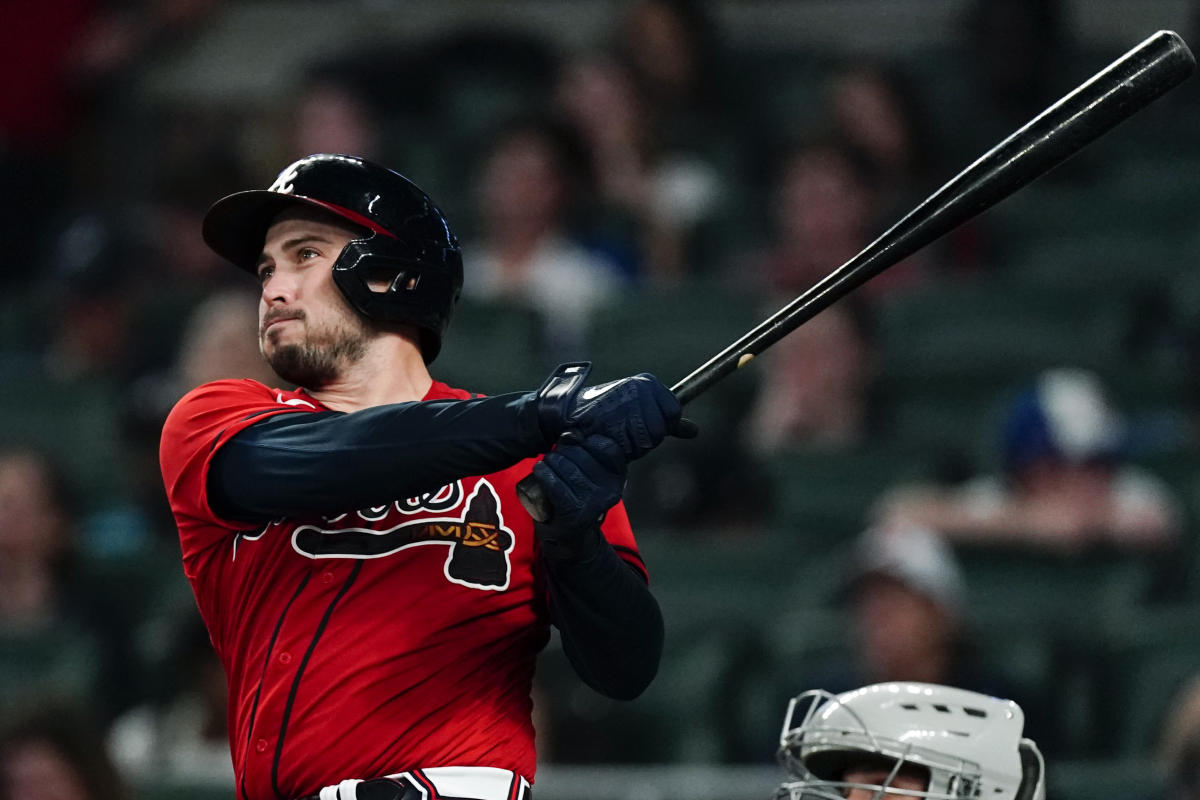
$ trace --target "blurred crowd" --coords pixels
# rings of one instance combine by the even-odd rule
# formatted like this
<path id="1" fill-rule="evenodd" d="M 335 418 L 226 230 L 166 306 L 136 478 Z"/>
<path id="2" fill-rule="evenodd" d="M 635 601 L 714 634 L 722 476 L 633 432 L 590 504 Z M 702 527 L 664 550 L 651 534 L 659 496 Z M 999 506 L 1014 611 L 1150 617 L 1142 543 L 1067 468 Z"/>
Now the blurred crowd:
<path id="1" fill-rule="evenodd" d="M 229 775 L 222 675 L 189 597 L 157 468 L 157 435 L 169 407 L 192 386 L 225 376 L 279 383 L 257 353 L 254 286 L 203 246 L 199 223 L 210 202 L 231 191 L 267 185 L 282 164 L 312 152 L 354 152 L 401 170 L 441 202 L 465 248 L 464 314 L 460 361 L 448 352 L 443 378 L 486 391 L 528 389 L 561 360 L 597 358 L 643 330 L 650 348 L 682 301 L 687 336 L 740 307 L 751 311 L 731 324 L 747 328 L 843 264 L 930 191 L 1116 54 L 1084 53 L 1055 0 L 982 0 L 964 4 L 958 39 L 932 57 L 973 99 L 968 117 L 923 84 L 912 64 L 830 53 L 770 52 L 732 41 L 703 0 L 622 0 L 586 48 L 567 48 L 533 32 L 476 25 L 448 11 L 445 29 L 415 47 L 374 46 L 309 62 L 272 108 L 142 102 L 137 79 L 147 67 L 205 36 L 235 0 L 10 0 L 2 5 L 23 24 L 0 26 L 0 49 L 17 79 L 0 84 L 0 183 L 5 189 L 0 277 L 0 609 L 0 798 L 115 799 L 126 796 L 118 775 L 221 779 Z M 819 602 L 838 610 L 840 649 L 795 663 L 791 689 L 841 690 L 881 679 L 939 681 L 1015 698 L 1025 706 L 1035 737 L 1051 755 L 1092 756 L 1052 715 L 1064 710 L 981 645 L 964 553 L 1036 554 L 1057 568 L 1114 556 L 1152 565 L 1151 595 L 1186 602 L 1197 537 L 1190 487 L 1200 476 L 1199 393 L 1191 373 L 1200 355 L 1195 279 L 1165 283 L 1118 314 L 1124 358 L 1157 358 L 1182 376 L 1172 413 L 1124 413 L 1120 378 L 1084 364 L 1028 362 L 968 409 L 979 434 L 967 451 L 934 438 L 916 454 L 927 469 L 893 471 L 874 455 L 897 439 L 900 421 L 887 338 L 898 310 L 946 284 L 1004 285 L 1006 234 L 978 219 L 887 271 L 783 340 L 731 388 L 696 403 L 703 439 L 667 448 L 633 474 L 628 501 L 643 542 L 772 539 L 772 547 L 837 556 L 836 589 Z M 790 491 L 780 466 L 836 464 L 873 473 L 876 485 L 841 526 L 787 515 Z M 1163 688 L 1187 693 L 1157 715 L 1173 798 L 1200 797 L 1200 707 L 1184 679 L 1200 672 L 1200 659 Z M 531 337 L 513 344 L 510 384 L 472 386 L 471 347 L 486 346 L 490 319 L 532 318 Z M 574 707 L 544 687 L 541 734 L 547 759 L 606 758 L 604 742 L 571 743 Z M 747 745 L 712 754 L 716 759 L 770 760 L 774 709 Z M 1200 126 L 1200 93 L 1187 86 L 1169 108 L 1176 124 Z M 1083 158 L 1047 178 L 1060 186 L 1095 181 L 1103 166 Z M 728 342 L 702 339 L 681 358 L 700 362 Z"/>

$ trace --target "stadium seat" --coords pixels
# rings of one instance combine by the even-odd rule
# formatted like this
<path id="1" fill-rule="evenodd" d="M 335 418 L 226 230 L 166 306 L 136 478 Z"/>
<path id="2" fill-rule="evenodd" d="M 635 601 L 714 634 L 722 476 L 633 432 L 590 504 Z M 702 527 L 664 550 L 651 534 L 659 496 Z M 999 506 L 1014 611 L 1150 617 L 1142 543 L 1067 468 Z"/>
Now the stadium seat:
<path id="1" fill-rule="evenodd" d="M 1024 280 L 1050 291 L 1073 293 L 1082 300 L 1092 302 L 1128 298 L 1131 291 L 1166 287 L 1173 278 L 1185 273 L 1189 265 L 1179 241 L 1170 237 L 1110 229 L 1090 236 L 1048 236 L 1030 242 L 1027 251 L 1014 253 L 1008 261 L 1009 268 Z"/>
<path id="2" fill-rule="evenodd" d="M 487 394 L 536 389 L 552 369 L 545 354 L 542 318 L 533 310 L 501 302 L 486 302 L 465 298 L 458 304 L 441 352 L 433 366 L 434 376 L 452 385 Z"/>
<path id="3" fill-rule="evenodd" d="M 134 782 L 134 800 L 227 800 L 233 788 L 218 781 L 187 781 L 162 778 L 144 778 Z"/>
<path id="4" fill-rule="evenodd" d="M 659 672 L 647 691 L 631 704 L 608 699 L 582 684 L 559 647 L 551 646 L 539 657 L 534 696 L 545 703 L 541 709 L 535 705 L 535 717 L 545 719 L 548 739 L 547 756 L 552 763 L 713 763 L 727 760 L 731 731 L 727 717 L 736 710 L 736 689 L 744 678 L 751 639 L 746 632 L 716 623 L 703 630 L 694 630 L 682 635 L 668 635 Z"/>
<path id="5" fill-rule="evenodd" d="M 996 619 L 1006 617 L 1049 632 L 1072 631 L 1078 633 L 1097 630 L 1110 616 L 1141 602 L 1151 588 L 1155 567 L 1154 559 L 1123 552 L 1070 553 L 1061 554 L 1029 547 L 957 544 L 954 549 L 965 577 L 971 607 Z"/>
<path id="6" fill-rule="evenodd" d="M 1100 798 L 1142 798 L 1165 797 L 1166 784 L 1165 777 L 1160 768 L 1151 759 L 1137 758 L 1120 760 L 1108 759 L 1074 760 L 1054 760 L 1046 765 L 1047 797 L 1056 800 L 1096 800 Z"/>
<path id="7" fill-rule="evenodd" d="M 624 295 L 594 315 L 588 340 L 597 378 L 615 378 L 644 371 L 653 373 L 669 385 L 675 383 L 764 319 L 770 311 L 751 293 L 708 282 L 691 282 L 678 288 L 666 289 L 648 288 Z"/>
<path id="8" fill-rule="evenodd" d="M 0 716 L 18 709 L 24 709 L 29 703 L 48 698 L 63 698 L 86 704 L 97 698 L 102 686 L 101 644 L 95 636 L 70 623 L 55 623 L 24 629 L 0 628 Z"/>
<path id="9" fill-rule="evenodd" d="M 919 453 L 903 447 L 873 446 L 848 451 L 790 450 L 776 454 L 766 464 L 767 474 L 774 484 L 775 524 L 779 530 L 791 531 L 797 543 L 807 543 L 809 552 L 826 550 L 831 543 L 844 542 L 859 533 L 868 522 L 871 508 L 885 490 L 894 485 L 927 476 L 927 461 Z"/>
<path id="10" fill-rule="evenodd" d="M 85 508 L 100 507 L 126 495 L 122 457 L 119 387 L 99 379 L 66 381 L 46 373 L 39 361 L 25 357 L 0 359 L 0 411 L 5 421 L 0 434 L 0 444 L 23 444 L 46 449 L 64 467 Z"/>
<path id="11" fill-rule="evenodd" d="M 1195 635 L 1200 628 L 1200 604 L 1192 603 L 1134 608 L 1111 621 L 1102 663 L 1101 703 L 1106 717 L 1119 719 L 1120 724 L 1110 727 L 1111 754 L 1133 758 L 1152 757 L 1158 747 L 1165 722 L 1177 703 L 1180 691 L 1191 681 L 1200 677 L 1200 639 Z"/>

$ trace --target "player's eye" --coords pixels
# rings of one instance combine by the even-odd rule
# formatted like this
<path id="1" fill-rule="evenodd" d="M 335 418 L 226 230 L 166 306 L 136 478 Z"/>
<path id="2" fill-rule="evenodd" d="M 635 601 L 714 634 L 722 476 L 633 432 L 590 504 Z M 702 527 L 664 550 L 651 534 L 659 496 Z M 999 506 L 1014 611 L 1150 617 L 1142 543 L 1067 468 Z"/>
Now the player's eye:
<path id="1" fill-rule="evenodd" d="M 298 252 L 298 259 L 301 261 L 309 260 L 311 258 L 315 258 L 320 256 L 320 252 L 313 248 L 309 247 L 303 247 Z"/>
<path id="2" fill-rule="evenodd" d="M 274 273 L 274 267 L 270 265 L 264 265 L 258 269 L 258 277 L 261 284 L 265 284 Z"/>

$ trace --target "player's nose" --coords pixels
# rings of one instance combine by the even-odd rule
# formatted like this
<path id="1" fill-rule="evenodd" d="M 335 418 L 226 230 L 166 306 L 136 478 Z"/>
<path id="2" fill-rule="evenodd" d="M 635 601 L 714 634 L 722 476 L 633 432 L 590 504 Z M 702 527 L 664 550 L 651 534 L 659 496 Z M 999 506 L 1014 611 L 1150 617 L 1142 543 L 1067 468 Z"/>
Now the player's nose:
<path id="1" fill-rule="evenodd" d="M 262 282 L 261 295 L 263 300 L 268 307 L 277 305 L 293 303 L 297 298 L 298 282 L 295 276 L 286 272 L 276 270 Z"/>

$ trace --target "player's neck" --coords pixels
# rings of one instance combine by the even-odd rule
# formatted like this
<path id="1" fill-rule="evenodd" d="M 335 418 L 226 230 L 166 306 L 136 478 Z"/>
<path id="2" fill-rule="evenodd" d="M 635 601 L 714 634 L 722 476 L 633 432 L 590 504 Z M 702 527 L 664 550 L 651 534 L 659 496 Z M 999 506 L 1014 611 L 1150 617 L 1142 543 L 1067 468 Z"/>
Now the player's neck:
<path id="1" fill-rule="evenodd" d="M 350 412 L 381 405 L 422 400 L 432 386 L 432 379 L 417 348 L 405 340 L 389 337 L 372 341 L 363 358 L 345 368 L 336 380 L 317 389 L 310 389 L 309 393 L 326 407 L 332 410 Z"/>

